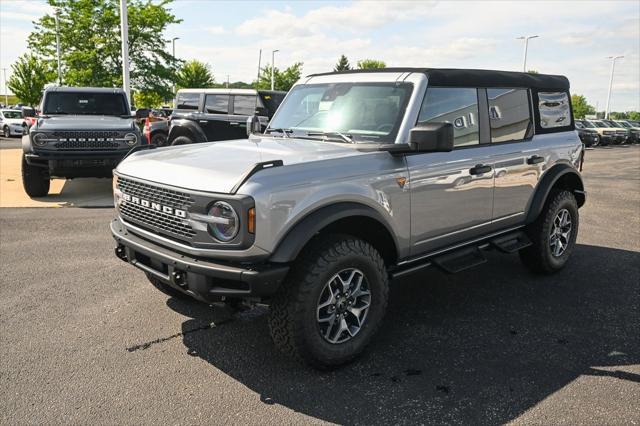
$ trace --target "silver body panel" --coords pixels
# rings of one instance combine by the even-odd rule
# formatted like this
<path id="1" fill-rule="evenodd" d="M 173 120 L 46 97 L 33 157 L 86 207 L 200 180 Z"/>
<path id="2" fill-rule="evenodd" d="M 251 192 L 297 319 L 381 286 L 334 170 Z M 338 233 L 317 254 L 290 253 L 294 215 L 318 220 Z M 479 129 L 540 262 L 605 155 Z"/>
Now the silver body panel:
<path id="1" fill-rule="evenodd" d="M 372 208 L 382 216 L 395 235 L 400 260 L 524 224 L 525 214 L 544 172 L 560 162 L 577 167 L 583 147 L 575 131 L 533 136 L 530 140 L 457 148 L 450 152 L 393 155 L 387 152 L 364 152 L 357 145 L 267 136 L 253 136 L 248 139 L 165 148 L 133 154 L 118 166 L 117 173 L 158 184 L 211 193 L 212 200 L 224 198 L 254 164 L 271 160 L 283 160 L 283 166 L 266 169 L 250 177 L 238 190 L 238 194 L 250 196 L 255 200 L 256 232 L 253 246 L 245 250 L 195 250 L 168 240 L 156 238 L 159 242 L 190 253 L 224 259 L 244 260 L 269 256 L 293 227 L 315 210 L 340 202 L 358 203 Z M 298 84 L 359 81 L 401 81 L 413 83 L 414 88 L 395 143 L 407 143 L 410 129 L 415 126 L 427 84 L 426 75 L 417 73 L 374 73 L 319 76 L 301 80 Z M 468 170 L 480 163 L 493 166 L 491 172 L 472 176 Z M 545 157 L 542 163 L 529 165 L 526 160 L 533 155 Z M 407 179 L 403 187 L 398 182 L 398 178 Z"/>

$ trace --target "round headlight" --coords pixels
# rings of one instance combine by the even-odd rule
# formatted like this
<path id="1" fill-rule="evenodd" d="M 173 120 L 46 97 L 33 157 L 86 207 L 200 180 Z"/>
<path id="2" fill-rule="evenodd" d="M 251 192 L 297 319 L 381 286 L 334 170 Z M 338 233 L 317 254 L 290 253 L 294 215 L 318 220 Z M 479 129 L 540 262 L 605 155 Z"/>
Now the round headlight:
<path id="1" fill-rule="evenodd" d="M 132 133 L 127 133 L 124 138 L 125 142 L 130 146 L 132 146 L 136 144 L 138 139 L 137 138 L 136 134 Z"/>
<path id="2" fill-rule="evenodd" d="M 33 144 L 40 147 L 46 145 L 47 143 L 45 134 L 41 133 L 35 133 L 32 137 Z"/>
<path id="3" fill-rule="evenodd" d="M 232 240 L 238 233 L 240 225 L 238 215 L 230 204 L 222 201 L 218 201 L 213 204 L 208 213 L 210 218 L 209 221 L 208 230 L 213 237 L 222 242 L 227 242 Z"/>

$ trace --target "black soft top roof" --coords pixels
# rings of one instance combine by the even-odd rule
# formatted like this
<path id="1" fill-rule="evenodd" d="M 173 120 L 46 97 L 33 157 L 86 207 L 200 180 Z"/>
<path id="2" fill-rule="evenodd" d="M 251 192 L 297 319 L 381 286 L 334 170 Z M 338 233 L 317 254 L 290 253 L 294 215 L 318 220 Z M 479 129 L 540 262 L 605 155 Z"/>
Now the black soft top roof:
<path id="1" fill-rule="evenodd" d="M 466 86 L 483 87 L 528 87 L 540 89 L 563 90 L 568 90 L 570 86 L 566 76 L 493 70 L 461 69 L 429 68 L 382 68 L 380 69 L 352 70 L 347 71 L 323 73 L 310 75 L 309 77 L 337 74 L 393 72 L 398 73 L 409 72 L 426 74 L 429 79 L 429 85 L 440 86 L 451 86 L 462 87 Z"/>

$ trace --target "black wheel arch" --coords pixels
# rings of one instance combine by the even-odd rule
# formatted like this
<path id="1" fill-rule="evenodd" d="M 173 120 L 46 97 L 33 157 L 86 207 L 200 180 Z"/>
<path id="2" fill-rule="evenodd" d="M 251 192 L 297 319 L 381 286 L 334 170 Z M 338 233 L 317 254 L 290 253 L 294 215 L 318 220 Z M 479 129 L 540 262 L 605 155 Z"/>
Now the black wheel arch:
<path id="1" fill-rule="evenodd" d="M 573 167 L 567 164 L 557 164 L 545 173 L 538 184 L 529 204 L 527 211 L 526 220 L 527 224 L 534 222 L 541 212 L 549 195 L 553 189 L 564 189 L 573 193 L 580 208 L 586 201 L 586 195 L 583 182 L 579 172 Z"/>
<path id="2" fill-rule="evenodd" d="M 171 121 L 171 125 L 167 137 L 167 143 L 171 144 L 174 139 L 181 136 L 186 136 L 193 140 L 194 143 L 206 142 L 207 140 L 206 136 L 200 126 L 191 120 L 183 119 L 175 119 Z"/>
<path id="3" fill-rule="evenodd" d="M 380 253 L 387 264 L 395 263 L 399 256 L 398 247 L 398 242 L 391 227 L 383 216 L 373 208 L 356 202 L 340 202 L 316 209 L 295 224 L 280 241 L 269 260 L 275 263 L 286 263 L 294 261 L 305 246 L 317 236 L 329 233 L 346 234 L 363 239 L 373 245 Z"/>

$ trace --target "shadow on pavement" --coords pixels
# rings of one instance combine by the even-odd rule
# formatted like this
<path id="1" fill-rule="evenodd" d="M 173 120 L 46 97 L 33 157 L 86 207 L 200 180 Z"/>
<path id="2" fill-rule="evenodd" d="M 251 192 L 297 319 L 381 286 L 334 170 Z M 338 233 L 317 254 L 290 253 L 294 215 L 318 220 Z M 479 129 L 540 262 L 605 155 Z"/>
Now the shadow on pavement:
<path id="1" fill-rule="evenodd" d="M 62 204 L 68 207 L 82 207 L 86 208 L 113 207 L 113 197 L 112 180 L 105 178 L 79 178 L 64 181 L 64 184 L 59 194 L 52 194 L 45 197 L 34 198 L 34 200 Z"/>
<path id="2" fill-rule="evenodd" d="M 266 322 L 267 308 L 258 308 L 236 315 L 232 321 L 213 328 L 201 326 L 222 320 L 221 313 L 205 306 L 173 299 L 167 302 L 172 309 L 191 318 L 183 324 L 183 341 L 190 354 L 201 358 L 259 394 L 265 404 L 278 404 L 319 419 L 339 423 L 382 423 L 400 419 L 408 424 L 427 421 L 431 423 L 502 423 L 513 419 L 582 375 L 595 375 L 640 382 L 640 375 L 610 368 L 640 363 L 639 307 L 640 303 L 640 253 L 602 247 L 578 245 L 567 268 L 554 276 L 533 276 L 521 266 L 518 257 L 489 253 L 489 262 L 475 269 L 455 275 L 446 275 L 434 269 L 406 280 L 392 283 L 391 302 L 382 330 L 362 358 L 342 369 L 327 373 L 318 372 L 291 361 L 276 350 L 271 342 Z"/>

